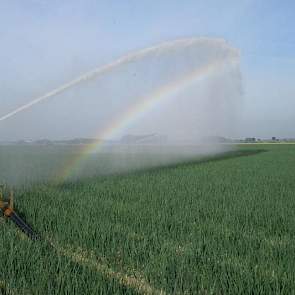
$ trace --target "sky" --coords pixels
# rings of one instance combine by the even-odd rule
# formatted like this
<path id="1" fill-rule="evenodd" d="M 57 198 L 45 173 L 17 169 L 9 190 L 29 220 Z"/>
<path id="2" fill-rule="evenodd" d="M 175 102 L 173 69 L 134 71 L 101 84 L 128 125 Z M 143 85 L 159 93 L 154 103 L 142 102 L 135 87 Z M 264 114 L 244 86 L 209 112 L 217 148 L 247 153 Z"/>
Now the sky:
<path id="1" fill-rule="evenodd" d="M 49 1 L 45 0 L 0 0 L 0 38 L 1 42 L 0 53 L 0 115 L 3 115 L 33 98 L 83 73 L 129 52 L 168 40 L 187 37 L 212 37 L 223 38 L 232 46 L 240 50 L 240 56 L 242 80 L 242 94 L 241 109 L 238 114 L 239 121 L 234 137 L 251 137 L 268 138 L 273 136 L 280 137 L 295 137 L 295 30 L 295 0 L 238 0 L 209 0 L 205 1 L 189 0 L 178 1 L 174 0 L 108 1 L 80 0 Z M 21 139 L 21 121 L 10 119 L 1 130 L 2 140 Z M 49 103 L 39 108 L 41 115 L 50 107 Z M 57 130 L 53 135 L 59 135 Z"/>

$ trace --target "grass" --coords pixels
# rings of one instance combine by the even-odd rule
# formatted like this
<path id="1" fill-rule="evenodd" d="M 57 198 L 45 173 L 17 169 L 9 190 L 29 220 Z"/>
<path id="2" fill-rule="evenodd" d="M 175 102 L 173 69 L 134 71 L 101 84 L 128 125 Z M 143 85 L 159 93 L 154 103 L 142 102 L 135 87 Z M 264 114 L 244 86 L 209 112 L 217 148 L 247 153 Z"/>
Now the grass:
<path id="1" fill-rule="evenodd" d="M 0 227 L 1 240 L 0 245 L 1 256 L 0 293 L 28 294 L 291 294 L 295 289 L 295 270 L 293 260 L 295 253 L 295 197 L 295 145 L 243 145 L 237 150 L 221 156 L 172 165 L 165 167 L 109 176 L 91 177 L 58 185 L 46 183 L 17 189 L 17 207 L 33 227 L 42 235 L 42 241 L 32 242 L 25 238 L 6 220 Z"/>

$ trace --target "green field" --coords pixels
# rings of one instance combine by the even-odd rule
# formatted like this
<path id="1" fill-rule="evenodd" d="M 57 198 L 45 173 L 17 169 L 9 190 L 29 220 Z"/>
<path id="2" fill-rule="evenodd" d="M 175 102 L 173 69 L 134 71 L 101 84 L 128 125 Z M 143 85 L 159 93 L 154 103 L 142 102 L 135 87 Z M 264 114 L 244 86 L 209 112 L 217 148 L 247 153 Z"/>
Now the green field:
<path id="1" fill-rule="evenodd" d="M 17 209 L 42 237 L 41 241 L 32 242 L 21 234 L 9 221 L 0 220 L 0 268 L 0 294 L 293 294 L 295 289 L 295 145 L 253 145 L 242 145 L 238 149 L 219 156 L 156 168 L 152 164 L 148 170 L 136 168 L 134 172 L 87 177 L 79 181 L 69 181 L 63 184 L 49 183 L 38 184 L 26 186 L 24 180 L 31 181 L 29 165 L 24 179 L 22 171 L 14 180 L 15 184 L 21 179 L 22 185 L 16 188 Z M 3 146 L 0 154 L 1 178 L 9 180 L 13 175 L 13 168 L 23 163 L 24 153 L 26 159 L 34 158 L 28 147 L 15 158 L 15 152 Z M 40 171 L 58 162 L 56 155 L 67 151 L 58 151 L 51 147 L 52 151 L 46 158 L 40 156 L 34 167 L 39 166 Z M 11 165 L 6 168 L 9 160 Z"/>

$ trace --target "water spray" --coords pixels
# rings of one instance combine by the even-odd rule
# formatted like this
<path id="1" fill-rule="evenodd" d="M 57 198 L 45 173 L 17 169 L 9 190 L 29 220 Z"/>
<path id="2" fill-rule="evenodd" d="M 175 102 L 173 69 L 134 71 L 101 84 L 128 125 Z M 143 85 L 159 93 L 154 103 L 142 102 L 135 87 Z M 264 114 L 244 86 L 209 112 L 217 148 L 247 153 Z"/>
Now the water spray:
<path id="1" fill-rule="evenodd" d="M 180 48 L 187 48 L 194 45 L 201 44 L 205 42 L 210 42 L 210 39 L 202 38 L 189 38 L 187 39 L 180 39 L 172 41 L 162 43 L 157 45 L 142 49 L 132 53 L 127 54 L 108 64 L 97 68 L 91 71 L 86 73 L 75 79 L 45 94 L 37 98 L 32 100 L 28 103 L 12 111 L 1 117 L 0 116 L 0 121 L 4 121 L 38 104 L 62 93 L 83 82 L 91 80 L 96 78 L 101 75 L 105 74 L 122 65 L 137 61 L 152 53 L 160 54 L 165 53 L 176 50 Z M 238 56 L 238 52 L 229 47 L 222 39 L 215 40 L 215 42 L 219 42 L 222 47 L 230 48 L 231 55 L 224 58 L 235 58 Z"/>

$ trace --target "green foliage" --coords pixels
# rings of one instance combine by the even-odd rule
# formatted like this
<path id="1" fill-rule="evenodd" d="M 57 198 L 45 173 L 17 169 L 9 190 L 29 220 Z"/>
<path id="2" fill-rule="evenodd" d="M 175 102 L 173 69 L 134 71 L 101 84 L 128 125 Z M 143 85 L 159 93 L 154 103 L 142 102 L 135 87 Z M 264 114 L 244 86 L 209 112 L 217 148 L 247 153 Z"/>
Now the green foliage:
<path id="1" fill-rule="evenodd" d="M 60 184 L 39 184 L 29 188 L 17 188 L 17 207 L 27 220 L 43 237 L 43 241 L 33 242 L 23 237 L 7 220 L 0 223 L 0 243 L 1 259 L 0 290 L 17 294 L 138 294 L 185 294 L 291 294 L 295 289 L 295 271 L 293 259 L 295 255 L 295 145 L 243 145 L 236 151 L 210 159 L 117 175 L 96 177 Z"/>

